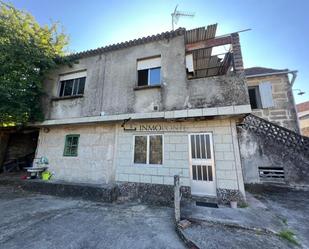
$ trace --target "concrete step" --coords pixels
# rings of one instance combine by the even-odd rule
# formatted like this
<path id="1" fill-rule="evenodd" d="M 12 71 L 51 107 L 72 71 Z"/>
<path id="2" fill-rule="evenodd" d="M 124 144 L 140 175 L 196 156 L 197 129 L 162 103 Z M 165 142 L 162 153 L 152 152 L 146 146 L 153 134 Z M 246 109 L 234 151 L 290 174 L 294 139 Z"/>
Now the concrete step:
<path id="1" fill-rule="evenodd" d="M 192 201 L 199 202 L 204 202 L 209 203 L 218 204 L 218 198 L 215 196 L 196 196 L 192 195 Z"/>

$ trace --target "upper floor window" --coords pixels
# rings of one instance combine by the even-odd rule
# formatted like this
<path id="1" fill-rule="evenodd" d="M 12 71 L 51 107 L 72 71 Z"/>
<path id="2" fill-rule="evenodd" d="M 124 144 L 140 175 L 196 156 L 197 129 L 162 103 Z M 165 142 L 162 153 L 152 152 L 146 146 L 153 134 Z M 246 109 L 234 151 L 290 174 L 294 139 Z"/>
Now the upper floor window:
<path id="1" fill-rule="evenodd" d="M 252 109 L 254 109 L 269 108 L 274 107 L 274 103 L 272 93 L 272 86 L 270 82 L 261 82 L 258 86 L 254 86 L 248 87 L 250 103 Z"/>
<path id="2" fill-rule="evenodd" d="M 261 108 L 261 106 L 260 95 L 258 86 L 253 86 L 255 87 L 248 87 L 249 95 L 250 104 L 252 109 L 257 109 Z"/>
<path id="3" fill-rule="evenodd" d="M 161 83 L 161 57 L 154 57 L 156 58 L 142 59 L 137 61 L 138 78 L 138 82 L 137 85 L 140 86 L 151 86 L 160 85 Z"/>
<path id="4" fill-rule="evenodd" d="M 82 71 L 84 72 L 80 72 L 68 74 L 60 76 L 59 91 L 59 97 L 70 96 L 82 95 L 84 92 L 85 85 L 86 79 L 86 71 Z"/>

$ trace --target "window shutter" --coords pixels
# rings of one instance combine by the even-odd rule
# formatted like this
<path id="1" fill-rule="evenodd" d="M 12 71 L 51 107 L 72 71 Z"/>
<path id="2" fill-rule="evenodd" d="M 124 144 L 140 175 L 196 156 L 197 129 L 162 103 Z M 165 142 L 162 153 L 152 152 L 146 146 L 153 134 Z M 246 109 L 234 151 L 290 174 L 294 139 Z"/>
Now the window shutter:
<path id="1" fill-rule="evenodd" d="M 261 99 L 262 107 L 263 108 L 269 108 L 274 106 L 272 94 L 272 87 L 271 83 L 267 82 L 263 82 L 259 84 L 259 90 Z"/>
<path id="2" fill-rule="evenodd" d="M 192 54 L 188 54 L 187 56 L 186 54 L 186 67 L 188 70 L 188 72 L 194 72 L 193 60 L 193 56 Z"/>
<path id="3" fill-rule="evenodd" d="M 60 75 L 60 81 L 68 80 L 73 79 L 85 77 L 87 76 L 87 71 L 82 71 L 78 72 L 71 73 Z"/>
<path id="4" fill-rule="evenodd" d="M 161 57 L 156 57 L 154 58 L 138 60 L 137 63 L 137 70 L 141 70 L 153 68 L 161 67 Z"/>

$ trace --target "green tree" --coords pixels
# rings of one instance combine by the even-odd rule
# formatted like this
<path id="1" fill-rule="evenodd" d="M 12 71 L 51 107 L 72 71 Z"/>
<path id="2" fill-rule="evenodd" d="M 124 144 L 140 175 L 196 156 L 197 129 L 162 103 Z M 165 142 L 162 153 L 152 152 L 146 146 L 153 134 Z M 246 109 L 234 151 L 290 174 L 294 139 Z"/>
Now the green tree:
<path id="1" fill-rule="evenodd" d="M 42 83 L 46 72 L 65 62 L 65 54 L 64 49 L 68 42 L 68 38 L 64 33 L 60 32 L 58 24 L 54 23 L 49 26 L 40 26 L 36 21 L 33 16 L 26 12 L 18 10 L 12 6 L 5 3 L 0 0 L 0 126 L 13 125 L 21 125 L 28 122 L 41 121 L 43 117 L 40 99 L 43 93 L 42 88 Z"/>

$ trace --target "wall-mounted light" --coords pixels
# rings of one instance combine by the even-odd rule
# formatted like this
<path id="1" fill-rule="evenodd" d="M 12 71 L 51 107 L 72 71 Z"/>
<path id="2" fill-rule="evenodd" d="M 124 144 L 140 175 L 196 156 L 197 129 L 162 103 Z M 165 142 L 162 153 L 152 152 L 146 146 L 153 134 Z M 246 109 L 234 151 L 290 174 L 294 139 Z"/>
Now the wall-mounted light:
<path id="1" fill-rule="evenodd" d="M 301 95 L 300 96 L 306 93 L 300 89 L 293 89 L 293 91 L 298 91 L 297 95 Z"/>
<path id="2" fill-rule="evenodd" d="M 47 127 L 43 127 L 43 132 L 45 133 L 47 133 L 51 130 Z"/>

